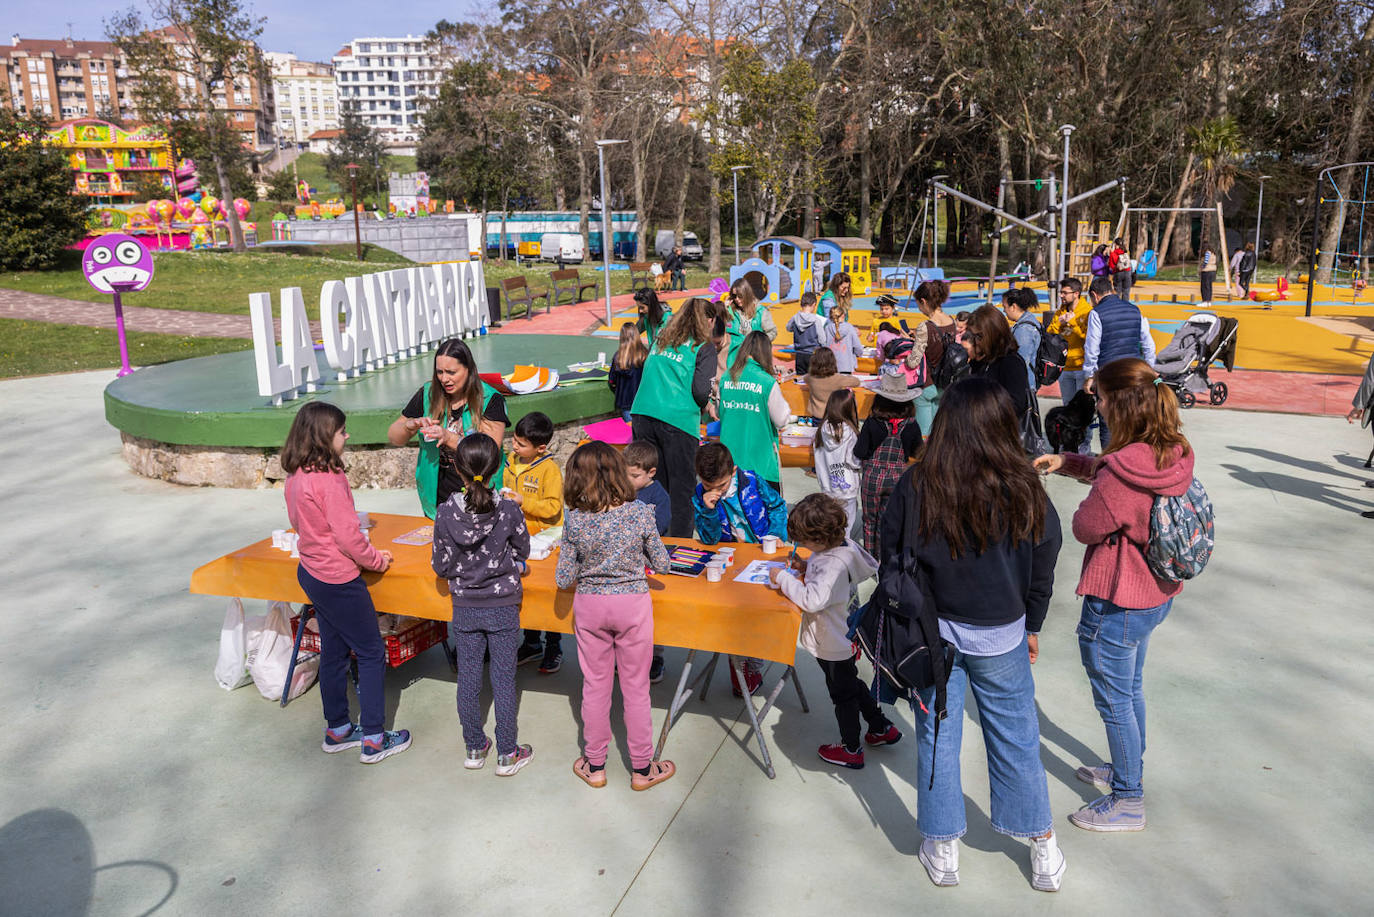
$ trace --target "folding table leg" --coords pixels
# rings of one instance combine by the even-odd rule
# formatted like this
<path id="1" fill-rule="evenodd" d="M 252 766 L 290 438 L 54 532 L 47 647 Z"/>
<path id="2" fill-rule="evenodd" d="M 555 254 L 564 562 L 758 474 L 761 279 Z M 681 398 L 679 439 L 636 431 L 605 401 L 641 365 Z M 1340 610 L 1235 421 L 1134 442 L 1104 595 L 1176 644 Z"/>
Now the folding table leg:
<path id="1" fill-rule="evenodd" d="M 713 673 L 720 657 L 720 653 L 714 653 L 703 674 L 704 680 L 698 695 L 700 700 L 704 702 L 706 698 L 707 691 L 710 685 Z"/>
<path id="2" fill-rule="evenodd" d="M 767 715 L 770 712 L 786 683 L 788 675 L 792 668 L 789 665 L 785 670 L 766 697 L 762 708 L 757 711 L 757 718 L 760 723 Z"/>
<path id="3" fill-rule="evenodd" d="M 688 654 L 672 700 L 662 726 L 659 738 L 654 755 L 655 762 L 660 759 L 669 733 L 676 718 L 692 692 L 695 683 L 689 683 L 689 677 L 697 650 L 691 649 Z"/>
<path id="4" fill-rule="evenodd" d="M 314 604 L 306 603 L 302 608 L 292 651 L 280 700 L 280 706 L 284 708 L 289 702 L 290 689 L 306 623 L 314 612 Z"/>
<path id="5" fill-rule="evenodd" d="M 785 677 L 790 677 L 793 683 L 800 702 L 801 709 L 803 713 L 809 713 L 809 706 L 796 672 L 795 666 L 790 666 Z"/>
<path id="6" fill-rule="evenodd" d="M 744 697 L 745 708 L 750 720 L 752 730 L 757 738 L 765 771 L 770 780 L 775 778 L 775 773 L 764 736 L 760 727 L 758 714 L 754 706 L 753 695 L 748 692 L 742 665 L 737 657 L 731 656 L 729 661 L 732 668 L 740 685 L 745 688 Z"/>

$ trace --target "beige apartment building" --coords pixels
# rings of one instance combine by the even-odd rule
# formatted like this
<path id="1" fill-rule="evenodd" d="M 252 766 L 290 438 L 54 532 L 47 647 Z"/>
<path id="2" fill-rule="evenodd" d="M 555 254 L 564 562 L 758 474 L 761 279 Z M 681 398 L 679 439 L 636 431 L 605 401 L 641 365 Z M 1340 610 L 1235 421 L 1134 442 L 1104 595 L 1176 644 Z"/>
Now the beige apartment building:
<path id="1" fill-rule="evenodd" d="M 339 124 L 338 93 L 331 64 L 298 60 L 294 54 L 282 52 L 268 52 L 264 55 L 272 75 L 277 118 L 275 128 L 278 140 L 288 143 L 305 144 L 315 132 L 338 130 Z"/>

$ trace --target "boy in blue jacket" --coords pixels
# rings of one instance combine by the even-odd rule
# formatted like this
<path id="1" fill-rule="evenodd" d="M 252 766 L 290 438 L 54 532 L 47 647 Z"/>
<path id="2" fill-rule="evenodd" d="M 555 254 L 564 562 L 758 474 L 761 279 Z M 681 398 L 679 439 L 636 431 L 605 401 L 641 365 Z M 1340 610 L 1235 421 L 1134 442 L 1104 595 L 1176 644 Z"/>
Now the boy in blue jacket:
<path id="1" fill-rule="evenodd" d="M 708 443 L 698 450 L 695 466 L 699 482 L 693 498 L 698 539 L 705 544 L 724 542 L 743 542 L 758 543 L 764 535 L 773 535 L 785 541 L 788 514 L 786 502 L 769 484 L 752 471 L 737 469 L 729 449 L 721 443 Z"/>

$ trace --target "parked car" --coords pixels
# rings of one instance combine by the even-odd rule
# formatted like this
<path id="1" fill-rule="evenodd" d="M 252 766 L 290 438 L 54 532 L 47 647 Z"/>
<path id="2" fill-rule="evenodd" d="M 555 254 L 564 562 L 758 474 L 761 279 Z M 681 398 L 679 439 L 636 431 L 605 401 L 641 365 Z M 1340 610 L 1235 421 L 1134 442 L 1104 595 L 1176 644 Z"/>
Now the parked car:
<path id="1" fill-rule="evenodd" d="M 684 231 L 682 244 L 684 260 L 693 261 L 703 260 L 703 249 L 698 238 L 693 232 Z M 675 232 L 671 230 L 659 230 L 655 237 L 655 253 L 660 260 L 671 251 L 675 242 Z"/>
<path id="2" fill-rule="evenodd" d="M 556 262 L 562 264 L 583 262 L 585 255 L 582 235 L 573 233 L 545 233 L 541 236 L 540 245 L 540 256 L 541 260 Z"/>

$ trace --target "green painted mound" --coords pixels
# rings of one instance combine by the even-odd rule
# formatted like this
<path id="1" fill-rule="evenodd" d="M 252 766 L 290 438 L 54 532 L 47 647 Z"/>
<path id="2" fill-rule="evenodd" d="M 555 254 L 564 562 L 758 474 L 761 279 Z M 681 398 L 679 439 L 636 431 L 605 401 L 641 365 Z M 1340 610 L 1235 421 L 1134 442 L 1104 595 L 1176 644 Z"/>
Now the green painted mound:
<path id="1" fill-rule="evenodd" d="M 345 411 L 353 445 L 386 444 L 386 430 L 415 391 L 432 377 L 432 351 L 344 382 L 326 382 L 315 392 L 277 406 L 258 394 L 253 351 L 240 351 L 149 367 L 109 383 L 104 392 L 105 416 L 109 423 L 124 433 L 154 441 L 184 445 L 239 447 L 280 447 L 298 408 L 311 399 L 329 400 Z M 592 360 L 611 349 L 606 341 L 578 335 L 488 335 L 468 340 L 481 373 L 507 373 L 517 364 L 542 365 L 564 372 L 569 364 Z M 604 381 L 589 381 L 538 394 L 506 397 L 511 424 L 528 412 L 542 411 L 558 424 L 612 413 L 614 406 L 613 395 Z M 333 379 L 336 373 L 325 362 L 322 350 L 316 353 L 323 377 Z"/>

